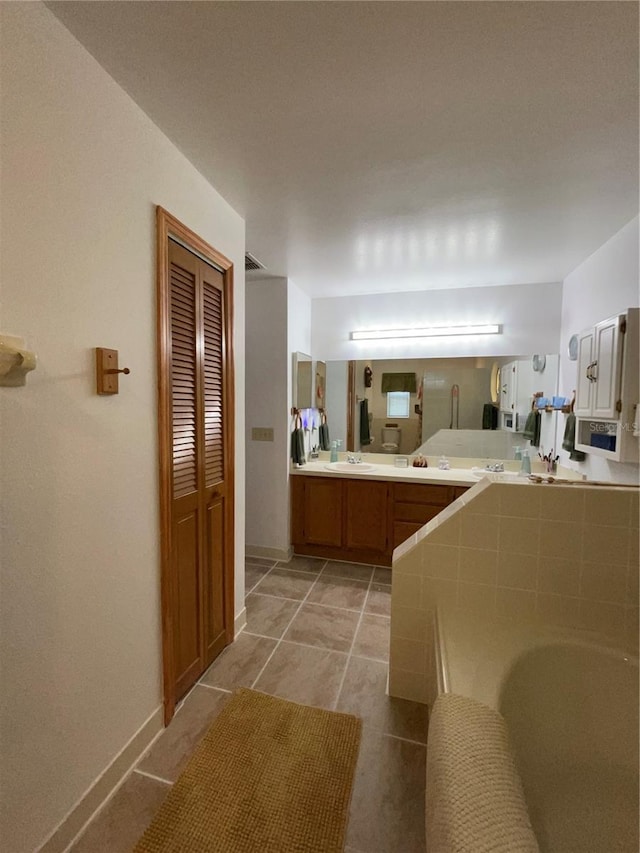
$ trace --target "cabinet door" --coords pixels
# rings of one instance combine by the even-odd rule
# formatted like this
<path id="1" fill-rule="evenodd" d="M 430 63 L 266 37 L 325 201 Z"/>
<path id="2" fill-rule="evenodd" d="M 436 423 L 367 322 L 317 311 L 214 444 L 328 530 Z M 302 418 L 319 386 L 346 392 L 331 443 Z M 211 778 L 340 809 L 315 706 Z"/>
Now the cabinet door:
<path id="1" fill-rule="evenodd" d="M 516 362 L 512 362 L 504 365 L 500 370 L 500 411 L 511 413 L 515 411 L 517 392 Z"/>
<path id="2" fill-rule="evenodd" d="M 303 535 L 305 543 L 312 545 L 342 546 L 343 481 L 339 479 L 305 477 L 303 495 Z"/>
<path id="3" fill-rule="evenodd" d="M 616 406 L 619 396 L 619 390 L 621 374 L 621 354 L 622 336 L 620 332 L 620 318 L 616 316 L 600 323 L 595 327 L 595 356 L 592 373 L 596 381 L 592 383 L 592 413 L 594 417 L 614 419 L 618 417 Z"/>
<path id="4" fill-rule="evenodd" d="M 578 340 L 577 379 L 575 410 L 575 416 L 591 416 L 593 382 L 591 378 L 591 371 L 594 358 L 594 336 L 593 329 L 579 333 Z"/>
<path id="5" fill-rule="evenodd" d="M 346 522 L 345 530 L 346 534 L 345 544 L 347 548 L 366 550 L 383 553 L 387 550 L 388 528 L 388 483 L 353 480 L 345 480 Z"/>

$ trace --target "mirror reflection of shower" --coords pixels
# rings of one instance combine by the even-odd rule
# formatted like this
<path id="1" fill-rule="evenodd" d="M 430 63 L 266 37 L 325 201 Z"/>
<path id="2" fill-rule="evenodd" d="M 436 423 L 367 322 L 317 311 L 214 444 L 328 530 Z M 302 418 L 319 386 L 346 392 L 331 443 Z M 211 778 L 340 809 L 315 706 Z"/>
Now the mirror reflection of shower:
<path id="1" fill-rule="evenodd" d="M 448 364 L 436 364 L 425 369 L 422 379 L 422 418 L 420 444 L 426 442 L 442 429 L 457 430 L 481 429 L 483 406 L 491 400 L 491 382 L 492 364 L 477 366 L 461 359 L 457 364 L 452 361 Z"/>

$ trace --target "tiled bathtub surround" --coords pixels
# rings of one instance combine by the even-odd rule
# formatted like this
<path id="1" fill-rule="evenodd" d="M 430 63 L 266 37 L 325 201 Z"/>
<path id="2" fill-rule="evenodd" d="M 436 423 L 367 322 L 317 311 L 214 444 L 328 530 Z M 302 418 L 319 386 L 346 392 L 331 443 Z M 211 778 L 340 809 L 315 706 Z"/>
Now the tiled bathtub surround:
<path id="1" fill-rule="evenodd" d="M 431 616 L 437 602 L 460 609 L 505 617 L 598 631 L 636 654 L 638 650 L 639 492 L 634 489 L 482 481 L 432 520 L 394 553 L 390 654 L 390 695 L 426 702 Z"/>

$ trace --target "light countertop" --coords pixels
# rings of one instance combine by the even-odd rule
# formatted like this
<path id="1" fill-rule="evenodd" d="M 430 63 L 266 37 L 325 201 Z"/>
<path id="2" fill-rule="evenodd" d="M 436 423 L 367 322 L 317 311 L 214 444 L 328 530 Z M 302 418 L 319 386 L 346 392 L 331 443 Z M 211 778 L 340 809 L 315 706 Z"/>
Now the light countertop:
<path id="1" fill-rule="evenodd" d="M 440 470 L 436 467 L 419 468 L 415 467 L 400 468 L 390 464 L 367 463 L 375 465 L 372 471 L 358 471 L 360 466 L 353 464 L 353 472 L 344 469 L 336 470 L 327 460 L 315 460 L 306 463 L 302 468 L 292 467 L 291 471 L 292 475 L 331 477 L 378 480 L 397 482 L 435 484 L 467 487 L 472 486 L 479 482 L 479 478 L 472 474 L 470 469 L 452 468 L 448 470 Z"/>

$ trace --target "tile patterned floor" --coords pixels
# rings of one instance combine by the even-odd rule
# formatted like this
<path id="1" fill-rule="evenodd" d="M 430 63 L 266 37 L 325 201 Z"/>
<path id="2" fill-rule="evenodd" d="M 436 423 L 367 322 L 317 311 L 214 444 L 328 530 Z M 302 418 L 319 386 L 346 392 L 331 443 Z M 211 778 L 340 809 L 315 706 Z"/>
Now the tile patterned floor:
<path id="1" fill-rule="evenodd" d="M 427 718 L 426 707 L 386 696 L 391 580 L 390 569 L 296 557 L 286 564 L 262 559 L 249 559 L 245 567 L 247 628 L 217 659 L 183 701 L 171 723 L 70 850 L 74 853 L 129 853 L 206 730 L 236 687 L 245 686 L 298 702 L 354 714 L 363 719 L 363 733 L 352 800 L 345 853 L 424 853 L 424 801 Z"/>

